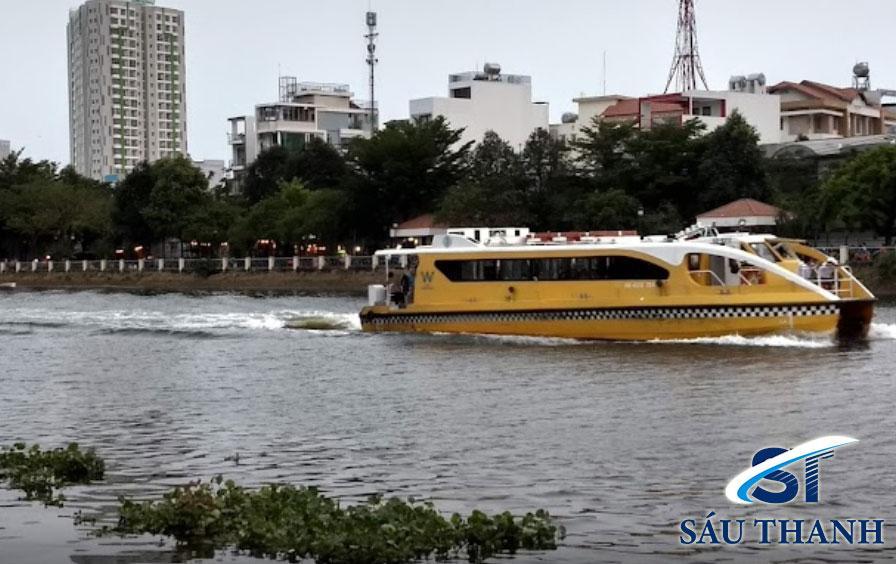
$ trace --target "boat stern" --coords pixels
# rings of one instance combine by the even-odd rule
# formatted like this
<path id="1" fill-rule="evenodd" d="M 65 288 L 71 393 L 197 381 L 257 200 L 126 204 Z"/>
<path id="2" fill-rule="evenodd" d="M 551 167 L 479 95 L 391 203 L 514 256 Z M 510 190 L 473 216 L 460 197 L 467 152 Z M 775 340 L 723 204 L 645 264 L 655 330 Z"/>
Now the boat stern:
<path id="1" fill-rule="evenodd" d="M 839 311 L 839 317 L 837 327 L 838 338 L 847 340 L 854 339 L 860 339 L 866 337 L 873 317 L 874 304 L 877 300 L 873 298 L 868 298 L 864 299 L 846 299 L 842 300 L 838 303 Z"/>

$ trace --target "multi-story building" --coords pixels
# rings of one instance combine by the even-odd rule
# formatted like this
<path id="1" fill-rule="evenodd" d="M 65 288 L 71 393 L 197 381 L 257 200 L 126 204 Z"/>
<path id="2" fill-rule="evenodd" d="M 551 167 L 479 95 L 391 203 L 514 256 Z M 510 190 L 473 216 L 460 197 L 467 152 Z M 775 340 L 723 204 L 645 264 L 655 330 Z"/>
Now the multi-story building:
<path id="1" fill-rule="evenodd" d="M 274 146 L 281 146 L 294 149 L 302 146 L 315 137 L 325 141 L 338 148 L 342 148 L 351 139 L 361 136 L 369 136 L 371 132 L 371 110 L 368 102 L 354 100 L 348 85 L 327 83 L 297 82 L 295 77 L 280 77 L 280 102 L 255 105 L 254 114 L 229 118 L 230 126 L 228 141 L 232 149 L 231 169 L 237 180 L 244 169 L 253 162 L 259 153 Z"/>
<path id="2" fill-rule="evenodd" d="M 207 179 L 209 189 L 214 189 L 223 185 L 227 177 L 228 168 L 225 160 L 221 159 L 206 159 L 202 160 L 192 160 L 193 165 L 199 169 Z"/>
<path id="3" fill-rule="evenodd" d="M 430 119 L 435 116 L 443 116 L 452 128 L 463 128 L 461 142 L 481 141 L 486 131 L 493 131 L 515 148 L 520 149 L 532 133 L 539 128 L 548 130 L 548 104 L 544 102 L 532 102 L 531 76 L 502 74 L 500 65 L 487 63 L 482 72 L 468 72 L 449 75 L 449 97 L 430 97 L 410 101 L 410 116 L 415 119 Z"/>
<path id="4" fill-rule="evenodd" d="M 67 29 L 70 139 L 71 162 L 79 173 L 99 180 L 116 181 L 142 161 L 151 161 L 176 154 L 187 155 L 187 123 L 185 107 L 184 31 L 184 12 L 154 5 L 154 0 L 89 0 L 70 12 Z"/>
<path id="5" fill-rule="evenodd" d="M 556 138 L 571 141 L 585 127 L 592 127 L 596 121 L 629 122 L 642 129 L 648 129 L 659 123 L 681 123 L 694 119 L 702 123 L 708 133 L 724 124 L 735 110 L 757 131 L 761 143 L 777 143 L 780 139 L 780 100 L 778 96 L 767 93 L 765 86 L 765 76 L 761 74 L 752 74 L 748 76 L 733 76 L 729 82 L 729 89 L 724 91 L 695 90 L 669 94 L 651 95 L 635 98 L 617 95 L 582 97 L 573 100 L 578 106 L 578 113 L 566 113 L 561 123 L 551 125 L 551 132 Z"/>
<path id="6" fill-rule="evenodd" d="M 596 118 L 601 120 L 600 116 L 610 107 L 624 100 L 631 100 L 629 96 L 613 95 L 601 95 L 599 96 L 581 96 L 572 100 L 577 106 L 578 111 L 563 113 L 560 124 L 550 124 L 550 132 L 553 137 L 562 141 L 569 142 L 574 141 L 584 127 L 594 127 Z"/>
<path id="7" fill-rule="evenodd" d="M 807 80 L 798 83 L 783 81 L 768 89 L 781 97 L 781 141 L 825 139 L 885 134 L 896 130 L 896 110 L 881 104 L 881 95 L 875 91 L 852 87 L 844 88 Z"/>
<path id="8" fill-rule="evenodd" d="M 0 139 L 0 159 L 5 159 L 11 152 L 11 148 L 10 141 L 6 140 Z"/>
<path id="9" fill-rule="evenodd" d="M 659 95 L 621 101 L 605 110 L 601 118 L 612 121 L 628 121 L 636 123 L 641 129 L 648 129 L 657 123 L 682 123 L 692 119 L 704 124 L 706 132 L 710 132 L 726 123 L 729 116 L 736 111 L 756 130 L 760 143 L 773 143 L 779 141 L 780 101 L 777 95 L 758 92 L 730 91 L 687 91 L 676 94 Z"/>

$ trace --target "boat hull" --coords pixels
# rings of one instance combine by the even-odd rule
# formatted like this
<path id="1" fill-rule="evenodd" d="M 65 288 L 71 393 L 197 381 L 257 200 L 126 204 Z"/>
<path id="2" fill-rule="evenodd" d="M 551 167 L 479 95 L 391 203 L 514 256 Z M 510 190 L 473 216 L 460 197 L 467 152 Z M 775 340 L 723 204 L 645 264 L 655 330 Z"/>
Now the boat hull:
<path id="1" fill-rule="evenodd" d="M 871 318 L 871 305 L 846 302 L 824 302 L 820 303 L 774 304 L 650 306 L 577 309 L 542 309 L 503 311 L 429 311 L 392 309 L 380 306 L 366 307 L 360 314 L 362 328 L 367 331 L 474 333 L 535 336 L 603 340 L 655 340 L 711 337 L 735 334 L 750 335 L 796 332 L 814 332 L 831 333 L 848 325 L 854 335 L 866 331 Z M 841 305 L 851 303 L 844 310 L 851 321 L 844 323 Z"/>

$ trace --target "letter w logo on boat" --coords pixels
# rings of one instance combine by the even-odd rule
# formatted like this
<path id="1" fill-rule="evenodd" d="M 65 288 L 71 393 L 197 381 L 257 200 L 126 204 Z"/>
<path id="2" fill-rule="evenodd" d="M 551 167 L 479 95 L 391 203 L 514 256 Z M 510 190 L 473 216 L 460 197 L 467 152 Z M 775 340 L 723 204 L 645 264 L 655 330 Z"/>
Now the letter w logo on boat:
<path id="1" fill-rule="evenodd" d="M 422 271 L 421 274 L 421 278 L 423 283 L 426 284 L 431 284 L 433 280 L 434 274 L 432 271 Z"/>
<path id="2" fill-rule="evenodd" d="M 763 448 L 754 454 L 751 467 L 734 477 L 728 484 L 725 490 L 725 495 L 731 502 L 741 504 L 750 504 L 756 501 L 773 504 L 781 504 L 793 501 L 798 495 L 800 486 L 797 478 L 793 473 L 782 470 L 795 463 L 804 460 L 804 498 L 806 503 L 817 503 L 819 487 L 819 460 L 833 457 L 833 450 L 859 440 L 844 436 L 826 436 L 800 444 L 791 449 L 776 447 Z M 777 482 L 782 491 L 770 491 L 757 484 L 762 480 Z"/>

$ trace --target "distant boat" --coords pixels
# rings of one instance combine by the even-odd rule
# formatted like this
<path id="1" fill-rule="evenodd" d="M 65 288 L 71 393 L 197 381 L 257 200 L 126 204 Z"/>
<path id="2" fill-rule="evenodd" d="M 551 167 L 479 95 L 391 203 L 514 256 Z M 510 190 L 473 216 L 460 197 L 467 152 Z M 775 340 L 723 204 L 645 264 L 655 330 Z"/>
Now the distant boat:
<path id="1" fill-rule="evenodd" d="M 14 282 L 7 282 L 5 283 L 0 283 L 0 290 L 12 290 L 16 288 L 16 283 Z"/>

